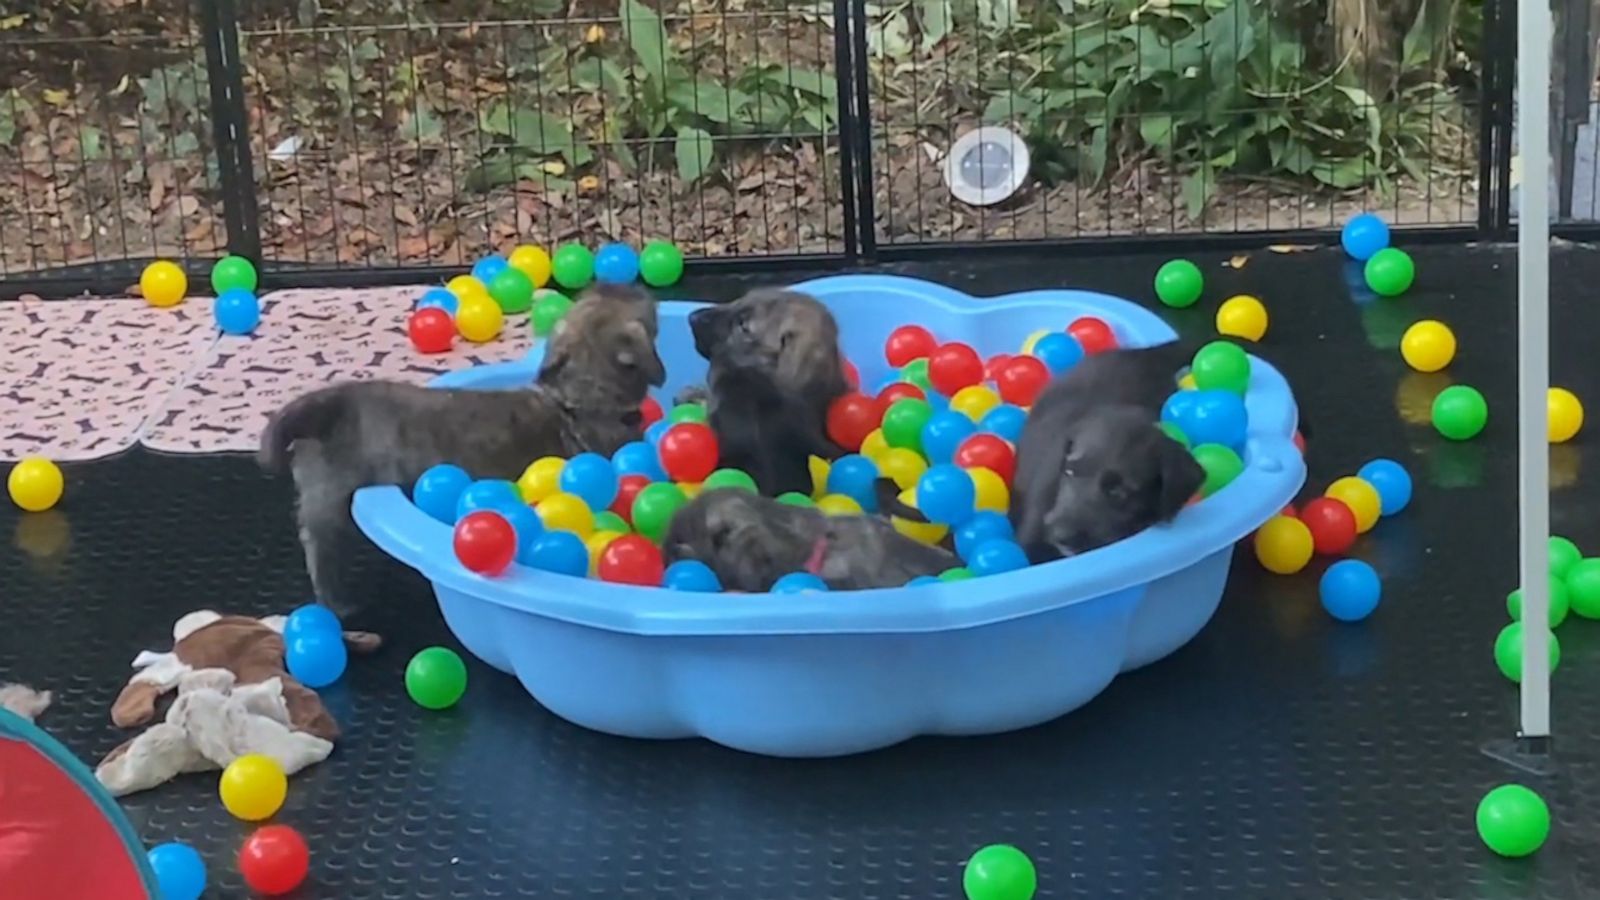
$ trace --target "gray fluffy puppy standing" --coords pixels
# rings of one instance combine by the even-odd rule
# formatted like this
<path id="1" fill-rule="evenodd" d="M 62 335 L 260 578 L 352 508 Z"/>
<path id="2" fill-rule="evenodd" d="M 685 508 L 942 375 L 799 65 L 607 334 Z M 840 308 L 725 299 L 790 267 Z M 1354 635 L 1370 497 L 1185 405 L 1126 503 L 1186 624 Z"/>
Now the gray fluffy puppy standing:
<path id="1" fill-rule="evenodd" d="M 515 478 L 536 458 L 592 451 L 609 455 L 624 444 L 642 438 L 641 404 L 649 387 L 664 383 L 665 370 L 656 350 L 657 314 L 653 299 L 639 288 L 604 286 L 586 292 L 551 334 L 537 379 L 529 388 L 506 390 L 433 389 L 388 381 L 347 382 L 314 390 L 288 403 L 271 418 L 263 433 L 258 458 L 263 468 L 273 473 L 292 472 L 298 495 L 298 521 L 308 572 L 319 601 L 333 604 L 339 540 L 349 525 L 352 494 L 361 487 L 380 484 L 410 485 L 427 469 L 439 463 L 456 463 L 477 478 Z"/>

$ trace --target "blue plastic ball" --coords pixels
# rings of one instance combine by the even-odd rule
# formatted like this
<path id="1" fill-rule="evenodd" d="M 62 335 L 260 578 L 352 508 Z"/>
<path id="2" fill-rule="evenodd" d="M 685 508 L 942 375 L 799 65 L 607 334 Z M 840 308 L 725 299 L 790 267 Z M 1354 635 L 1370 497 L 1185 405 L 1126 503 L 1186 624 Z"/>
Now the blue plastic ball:
<path id="1" fill-rule="evenodd" d="M 967 567 L 977 576 L 992 575 L 1024 568 L 1029 564 L 1026 554 L 1019 544 L 1007 538 L 991 538 L 980 543 L 973 549 L 970 557 L 966 557 Z"/>
<path id="2" fill-rule="evenodd" d="M 342 625 L 338 617 L 328 607 L 315 603 L 310 603 L 297 608 L 286 618 L 283 630 L 284 640 L 288 641 L 301 635 L 315 632 L 342 635 Z"/>
<path id="3" fill-rule="evenodd" d="M 291 675 L 309 688 L 318 689 L 332 684 L 338 680 L 344 672 L 348 661 L 348 653 L 341 632 L 312 631 L 298 635 L 287 642 L 285 656 L 287 667 Z"/>
<path id="4" fill-rule="evenodd" d="M 827 493 L 847 495 L 858 502 L 866 512 L 871 513 L 877 511 L 876 481 L 881 473 L 876 463 L 861 454 L 849 454 L 834 461 L 829 470 L 826 485 Z"/>
<path id="5" fill-rule="evenodd" d="M 206 887 L 207 871 L 203 860 L 199 853 L 187 844 L 170 842 L 151 848 L 146 855 L 156 878 L 159 897 L 163 900 L 199 900 Z"/>
<path id="6" fill-rule="evenodd" d="M 419 477 L 412 490 L 412 503 L 433 518 L 447 524 L 454 524 L 457 520 L 456 510 L 462 494 L 472 482 L 470 475 L 458 466 L 445 463 L 432 466 Z"/>
<path id="7" fill-rule="evenodd" d="M 642 475 L 653 481 L 663 481 L 668 479 L 660 460 L 658 451 L 652 443 L 644 441 L 634 441 L 623 446 L 613 455 L 612 464 L 619 476 L 634 474 Z"/>
<path id="8" fill-rule="evenodd" d="M 637 279 L 639 272 L 639 257 L 632 247 L 622 243 L 609 243 L 600 247 L 594 257 L 594 273 L 597 280 L 605 283 L 622 284 L 631 283 Z"/>
<path id="9" fill-rule="evenodd" d="M 516 538 L 517 553 L 515 559 L 523 565 L 530 565 L 532 546 L 545 531 L 542 521 L 533 507 L 523 502 L 519 498 L 514 501 L 503 500 L 494 506 L 493 510 L 502 515 L 513 528 Z"/>
<path id="10" fill-rule="evenodd" d="M 527 565 L 540 570 L 582 578 L 588 573 L 589 555 L 582 539 L 575 534 L 565 531 L 546 531 L 536 539 L 528 554 Z"/>
<path id="11" fill-rule="evenodd" d="M 793 572 L 780 577 L 772 586 L 771 593 L 798 593 L 820 591 L 828 591 L 830 587 L 819 577 L 807 572 Z"/>
<path id="12" fill-rule="evenodd" d="M 1370 564 L 1360 560 L 1346 559 L 1333 564 L 1324 573 L 1320 582 L 1320 595 L 1323 606 L 1331 616 L 1341 621 L 1350 622 L 1360 621 L 1370 615 L 1378 605 L 1381 595 L 1381 580 Z"/>
<path id="13" fill-rule="evenodd" d="M 559 482 L 562 491 L 576 495 L 582 499 L 595 511 L 605 511 L 616 498 L 619 486 L 619 475 L 609 460 L 597 453 L 585 452 L 571 458 L 562 469 Z"/>
<path id="14" fill-rule="evenodd" d="M 252 333 L 259 323 L 261 315 L 260 302 L 254 294 L 241 288 L 235 288 L 222 292 L 216 299 L 214 305 L 214 317 L 219 328 L 225 333 L 232 335 L 244 335 Z"/>
<path id="15" fill-rule="evenodd" d="M 490 284 L 509 267 L 508 260 L 498 255 L 490 255 L 480 259 L 473 267 L 470 274 L 485 286 Z"/>
<path id="16" fill-rule="evenodd" d="M 1043 362 L 1053 375 L 1059 375 L 1069 370 L 1083 359 L 1085 354 L 1082 345 L 1070 335 L 1059 332 L 1053 332 L 1043 336 L 1034 344 L 1033 355 Z"/>
<path id="17" fill-rule="evenodd" d="M 663 418 L 649 426 L 645 431 L 645 439 L 653 446 L 659 444 L 662 437 L 668 429 L 670 429 L 674 423 L 667 419 Z"/>
<path id="18" fill-rule="evenodd" d="M 1341 243 L 1347 254 L 1358 261 L 1365 261 L 1381 250 L 1389 246 L 1391 238 L 1389 228 L 1381 218 L 1371 213 L 1362 213 L 1349 220 L 1344 227 L 1341 234 Z"/>
<path id="19" fill-rule="evenodd" d="M 1222 445 L 1242 453 L 1248 432 L 1248 415 L 1244 398 L 1232 391 L 1212 389 L 1208 390 L 1180 391 L 1171 396 L 1163 407 L 1161 419 L 1177 426 L 1190 440 L 1192 446 L 1211 443 Z"/>
<path id="20" fill-rule="evenodd" d="M 937 576 L 924 575 L 914 577 L 906 583 L 905 587 L 916 587 L 930 585 L 936 585 L 942 583 Z"/>
<path id="21" fill-rule="evenodd" d="M 459 299 L 450 291 L 442 287 L 434 287 L 425 292 L 415 305 L 417 309 L 436 307 L 444 310 L 453 317 L 459 309 Z"/>
<path id="22" fill-rule="evenodd" d="M 704 563 L 697 560 L 679 560 L 666 567 L 663 578 L 663 586 L 672 590 L 713 593 L 723 590 L 720 581 L 711 568 Z"/>
<path id="23" fill-rule="evenodd" d="M 934 464 L 946 464 L 951 463 L 958 448 L 965 439 L 977 431 L 978 427 L 967 415 L 956 411 L 946 409 L 934 413 L 923 426 L 922 433 L 923 454 Z"/>
<path id="24" fill-rule="evenodd" d="M 975 513 L 976 487 L 970 475 L 965 471 L 951 464 L 939 464 L 931 467 L 922 475 L 917 485 L 917 507 L 930 521 L 947 525 L 960 526 Z"/>
<path id="25" fill-rule="evenodd" d="M 992 433 L 1014 444 L 1018 441 L 1027 417 L 1027 412 L 1020 407 L 1010 404 L 1002 404 L 995 407 L 979 421 L 978 431 Z"/>
<path id="26" fill-rule="evenodd" d="M 972 552 L 985 542 L 996 539 L 1010 540 L 1014 539 L 1014 529 L 1008 518 L 1003 514 L 990 510 L 980 510 L 955 530 L 955 545 L 957 552 L 962 558 L 970 563 Z"/>
<path id="27" fill-rule="evenodd" d="M 1411 501 L 1413 486 L 1411 476 L 1401 464 L 1391 459 L 1379 458 L 1366 463 L 1357 473 L 1359 477 L 1372 485 L 1379 495 L 1381 516 L 1390 516 L 1403 510 Z"/>
<path id="28" fill-rule="evenodd" d="M 495 479 L 486 479 L 473 482 L 462 491 L 457 502 L 454 521 L 458 521 L 470 513 L 481 510 L 496 510 L 509 503 L 522 503 L 521 495 L 514 484 L 508 481 Z"/>

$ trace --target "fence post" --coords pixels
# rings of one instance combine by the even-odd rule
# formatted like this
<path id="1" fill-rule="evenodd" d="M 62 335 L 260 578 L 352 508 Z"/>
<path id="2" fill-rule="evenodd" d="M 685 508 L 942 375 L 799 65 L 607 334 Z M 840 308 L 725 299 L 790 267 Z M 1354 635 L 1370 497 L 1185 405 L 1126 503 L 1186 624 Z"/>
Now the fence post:
<path id="1" fill-rule="evenodd" d="M 872 122 L 870 101 L 870 72 L 867 38 L 866 0 L 840 0 L 841 4 L 849 8 L 849 31 L 851 38 L 851 71 L 854 81 L 854 114 L 856 122 L 856 145 L 854 149 L 857 173 L 857 220 L 862 257 L 869 261 L 876 260 L 875 173 L 872 156 Z"/>
<path id="2" fill-rule="evenodd" d="M 850 40 L 851 0 L 834 0 L 834 57 L 840 151 L 839 171 L 845 254 L 853 261 L 860 258 L 860 229 L 857 206 L 858 174 L 855 163 L 857 134 L 862 125 L 857 119 L 854 107 L 854 87 L 857 75 L 852 59 Z"/>
<path id="3" fill-rule="evenodd" d="M 243 79 L 244 67 L 239 54 L 238 14 L 236 0 L 197 0 L 200 10 L 209 83 L 215 152 L 217 156 L 229 253 L 247 258 L 259 268 L 262 252 L 259 215 L 252 159 Z"/>

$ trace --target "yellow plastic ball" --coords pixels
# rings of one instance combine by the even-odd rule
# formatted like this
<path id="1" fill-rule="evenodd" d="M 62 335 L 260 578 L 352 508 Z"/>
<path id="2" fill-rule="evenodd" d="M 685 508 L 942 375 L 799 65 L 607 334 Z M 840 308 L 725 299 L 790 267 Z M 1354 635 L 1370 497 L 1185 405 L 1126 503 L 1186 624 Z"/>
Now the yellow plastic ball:
<path id="1" fill-rule="evenodd" d="M 1179 380 L 1178 385 L 1180 390 L 1189 391 L 1197 390 L 1197 383 L 1192 373 L 1185 373 Z"/>
<path id="2" fill-rule="evenodd" d="M 1365 533 L 1375 525 L 1381 515 L 1381 500 L 1377 491 L 1367 480 L 1354 476 L 1348 476 L 1335 480 L 1325 491 L 1325 496 L 1342 502 L 1350 508 L 1355 517 L 1358 533 Z"/>
<path id="3" fill-rule="evenodd" d="M 546 530 L 568 531 L 586 540 L 592 534 L 594 527 L 594 516 L 587 503 L 579 497 L 573 494 L 558 491 L 549 495 L 536 506 L 536 510 Z"/>
<path id="4" fill-rule="evenodd" d="M 899 517 L 891 516 L 890 520 L 893 528 L 903 535 L 930 546 L 939 544 L 948 533 L 949 527 L 942 524 L 919 522 Z M 904 505 L 916 509 L 916 493 L 914 487 L 902 491 L 898 498 Z"/>
<path id="5" fill-rule="evenodd" d="M 446 285 L 446 289 L 455 295 L 459 301 L 464 302 L 473 299 L 491 300 L 485 285 L 474 276 L 466 274 L 453 277 Z"/>
<path id="6" fill-rule="evenodd" d="M 1237 295 L 1227 300 L 1220 306 L 1216 315 L 1216 327 L 1219 334 L 1254 341 L 1260 341 L 1268 329 L 1268 314 L 1264 305 L 1258 298 L 1248 295 Z"/>
<path id="7" fill-rule="evenodd" d="M 1313 539 L 1309 527 L 1298 519 L 1287 516 L 1276 516 L 1265 523 L 1256 533 L 1254 543 L 1256 556 L 1265 569 L 1277 574 L 1287 575 L 1299 572 L 1309 564 L 1314 552 Z"/>
<path id="8" fill-rule="evenodd" d="M 184 299 L 187 289 L 187 277 L 182 268 L 170 261 L 156 261 L 149 264 L 142 272 L 139 283 L 142 295 L 153 307 L 170 307 L 179 303 Z"/>
<path id="9" fill-rule="evenodd" d="M 891 449 L 888 444 L 881 428 L 874 428 L 864 439 L 859 452 L 864 456 L 882 466 L 881 460 L 885 453 Z"/>
<path id="10" fill-rule="evenodd" d="M 1553 386 L 1548 392 L 1548 436 L 1550 443 L 1564 443 L 1576 435 L 1581 428 L 1584 420 L 1584 411 L 1580 400 L 1569 390 Z"/>
<path id="11" fill-rule="evenodd" d="M 1454 358 L 1457 347 L 1456 338 L 1449 327 L 1435 320 L 1423 320 L 1413 324 L 1404 333 L 1401 340 L 1401 354 L 1406 363 L 1417 371 L 1427 373 L 1436 372 L 1446 367 Z"/>
<path id="12" fill-rule="evenodd" d="M 1006 513 L 1009 507 L 1009 490 L 1003 479 L 996 473 L 986 467 L 974 467 L 966 470 L 975 484 L 975 509 Z"/>
<path id="13" fill-rule="evenodd" d="M 1039 340 L 1053 332 L 1048 329 L 1040 329 L 1029 334 L 1023 343 L 1021 349 L 1021 353 L 1031 355 L 1034 351 L 1035 347 Z"/>
<path id="14" fill-rule="evenodd" d="M 567 460 L 559 457 L 547 456 L 533 462 L 524 471 L 516 483 L 520 495 L 525 503 L 537 504 L 560 490 L 559 480 Z"/>
<path id="15" fill-rule="evenodd" d="M 456 314 L 456 323 L 458 331 L 467 340 L 479 343 L 491 340 L 499 334 L 504 322 L 504 314 L 497 303 L 487 298 L 469 298 L 461 301 Z"/>
<path id="16" fill-rule="evenodd" d="M 678 486 L 687 499 L 693 499 L 701 494 L 704 489 L 704 485 L 700 482 L 694 483 L 676 482 Z"/>
<path id="17" fill-rule="evenodd" d="M 915 452 L 907 448 L 888 448 L 880 457 L 874 460 L 878 465 L 880 474 L 891 479 L 902 490 L 914 488 L 921 476 L 928 468 L 928 462 Z"/>
<path id="18" fill-rule="evenodd" d="M 589 575 L 594 575 L 597 569 L 600 556 L 611 542 L 623 535 L 615 531 L 599 530 L 590 535 L 585 541 L 589 556 Z"/>
<path id="19" fill-rule="evenodd" d="M 41 512 L 52 508 L 60 499 L 64 491 L 64 477 L 59 467 L 50 460 L 36 456 L 22 458 L 11 470 L 7 479 L 8 494 L 19 508 L 29 512 Z"/>
<path id="20" fill-rule="evenodd" d="M 224 769 L 219 782 L 219 794 L 223 804 L 230 814 L 244 821 L 259 821 L 269 818 L 281 808 L 287 793 L 287 777 L 281 765 L 274 758 L 261 754 L 247 754 L 237 758 Z"/>
<path id="21" fill-rule="evenodd" d="M 508 258 L 509 265 L 527 275 L 535 288 L 543 288 L 549 281 L 551 274 L 551 259 L 543 248 L 532 245 L 522 245 L 515 248 Z"/>
<path id="22" fill-rule="evenodd" d="M 864 511 L 859 503 L 851 497 L 841 494 L 827 494 L 817 500 L 817 508 L 826 515 L 831 516 L 862 515 Z"/>
<path id="23" fill-rule="evenodd" d="M 990 411 L 1000 404 L 1001 398 L 995 390 L 984 385 L 972 385 L 960 389 L 951 399 L 950 408 L 963 414 L 975 422 L 979 421 Z"/>
<path id="24" fill-rule="evenodd" d="M 831 467 L 829 462 L 817 456 L 813 455 L 808 457 L 808 467 L 812 482 L 812 498 L 820 497 L 826 493 L 826 486 Z"/>

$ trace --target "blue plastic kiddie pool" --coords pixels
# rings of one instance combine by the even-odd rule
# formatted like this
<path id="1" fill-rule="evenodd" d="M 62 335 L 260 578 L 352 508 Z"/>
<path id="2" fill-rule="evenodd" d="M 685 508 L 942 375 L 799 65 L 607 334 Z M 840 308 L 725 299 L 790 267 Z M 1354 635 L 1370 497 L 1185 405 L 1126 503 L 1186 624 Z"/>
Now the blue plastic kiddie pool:
<path id="1" fill-rule="evenodd" d="M 1298 414 L 1291 390 L 1276 368 L 1253 357 L 1245 470 L 1234 482 L 1166 524 L 1081 556 L 971 581 L 872 591 L 750 595 L 677 592 L 561 576 L 514 565 L 498 578 L 468 572 L 453 556 L 451 528 L 414 507 L 400 487 L 373 487 L 355 494 L 354 520 L 379 547 L 431 579 L 445 619 L 462 645 L 489 665 L 516 676 L 537 701 L 564 719 L 603 732 L 639 738 L 704 738 L 745 751 L 778 756 L 821 757 L 868 751 L 921 735 L 981 735 L 1027 727 L 1062 716 L 1094 698 L 1118 675 L 1168 656 L 1198 633 L 1220 603 L 1234 545 L 1291 501 L 1306 477 L 1302 458 L 1292 443 Z M 1059 330 L 1079 315 L 1096 315 L 1111 325 L 1123 347 L 1161 343 L 1176 336 L 1157 316 L 1130 302 L 1091 292 L 1052 289 L 983 299 L 921 280 L 879 275 L 844 275 L 795 285 L 830 306 L 840 322 L 843 350 L 870 386 L 888 374 L 881 347 L 894 327 L 922 323 L 942 340 L 964 340 L 984 355 L 1013 351 L 1038 329 Z M 686 315 L 703 304 L 666 301 L 660 305 L 660 352 L 670 374 L 661 399 L 704 379 L 705 362 L 694 352 Z M 503 390 L 532 380 L 543 349 L 535 348 L 525 360 L 449 373 L 435 385 Z"/>

